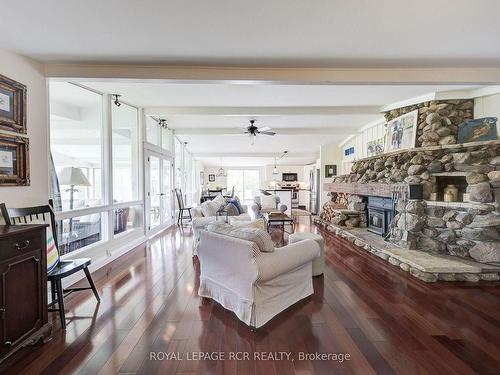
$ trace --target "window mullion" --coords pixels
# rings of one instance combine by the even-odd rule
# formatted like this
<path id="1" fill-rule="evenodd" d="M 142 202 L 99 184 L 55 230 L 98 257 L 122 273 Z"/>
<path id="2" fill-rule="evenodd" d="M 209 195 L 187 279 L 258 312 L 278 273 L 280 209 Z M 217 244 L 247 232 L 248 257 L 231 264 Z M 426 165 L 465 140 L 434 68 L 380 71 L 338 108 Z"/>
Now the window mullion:
<path id="1" fill-rule="evenodd" d="M 104 94 L 103 98 L 103 171 L 102 182 L 103 180 L 103 194 L 105 205 L 109 207 L 113 202 L 113 184 L 112 137 L 112 128 L 111 103 L 110 94 Z M 112 231 L 113 227 L 113 223 L 112 210 L 108 210 L 106 215 L 107 219 L 103 221 L 104 225 L 103 231 L 106 235 L 106 239 L 111 239 L 113 235 Z"/>

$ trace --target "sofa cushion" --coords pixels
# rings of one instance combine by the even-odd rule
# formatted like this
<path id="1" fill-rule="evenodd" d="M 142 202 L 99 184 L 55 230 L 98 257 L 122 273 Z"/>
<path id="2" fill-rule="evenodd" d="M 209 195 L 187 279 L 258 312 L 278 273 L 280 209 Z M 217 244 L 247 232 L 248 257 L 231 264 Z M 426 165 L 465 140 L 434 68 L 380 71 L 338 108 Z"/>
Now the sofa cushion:
<path id="1" fill-rule="evenodd" d="M 212 223 L 207 226 L 207 231 L 241 239 L 255 243 L 258 247 L 261 252 L 274 252 L 274 244 L 269 234 L 265 230 L 257 228 L 245 227 L 246 226 L 236 227 L 228 224 L 222 223 Z"/>

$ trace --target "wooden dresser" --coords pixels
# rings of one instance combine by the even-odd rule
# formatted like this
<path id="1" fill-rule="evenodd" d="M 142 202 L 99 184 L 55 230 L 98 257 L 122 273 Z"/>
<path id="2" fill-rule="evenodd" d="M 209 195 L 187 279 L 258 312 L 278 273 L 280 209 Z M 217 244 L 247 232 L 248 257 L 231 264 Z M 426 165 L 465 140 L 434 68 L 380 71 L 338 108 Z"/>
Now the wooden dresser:
<path id="1" fill-rule="evenodd" d="M 13 354 L 22 347 L 44 341 L 51 333 L 51 325 L 48 321 L 47 304 L 47 278 L 46 255 L 46 225 L 40 225 L 0 226 L 0 373 L 2 364 Z"/>

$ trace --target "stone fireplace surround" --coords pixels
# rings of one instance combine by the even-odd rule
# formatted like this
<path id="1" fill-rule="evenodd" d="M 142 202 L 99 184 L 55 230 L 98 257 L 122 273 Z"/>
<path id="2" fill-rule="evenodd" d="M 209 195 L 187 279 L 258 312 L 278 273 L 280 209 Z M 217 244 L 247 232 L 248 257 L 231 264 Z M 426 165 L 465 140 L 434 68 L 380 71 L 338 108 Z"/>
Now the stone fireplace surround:
<path id="1" fill-rule="evenodd" d="M 419 108 L 419 121 L 417 137 L 417 148 L 407 151 L 394 152 L 356 161 L 349 175 L 338 176 L 323 187 L 332 195 L 332 201 L 325 204 L 320 215 L 320 221 L 328 226 L 329 222 L 340 228 L 366 227 L 366 220 L 351 220 L 352 217 L 366 217 L 366 204 L 362 206 L 368 196 L 391 197 L 394 192 L 411 184 L 421 184 L 423 191 L 423 200 L 399 200 L 388 237 L 389 241 L 404 249 L 421 251 L 431 254 L 453 256 L 462 259 L 500 266 L 500 141 L 477 142 L 460 145 L 456 143 L 456 125 L 464 119 L 471 118 L 471 101 L 455 101 L 446 103 L 430 102 L 393 111 L 385 116 L 389 119 Z M 460 200 L 466 192 L 469 196 L 468 202 L 453 202 L 431 201 L 431 197 L 442 200 L 442 185 L 451 182 L 461 186 Z M 357 214 L 351 212 L 353 207 L 348 207 L 351 201 L 358 202 Z M 430 132 L 440 134 L 439 139 L 432 133 L 430 137 L 422 135 Z M 351 217 L 347 216 L 343 210 L 347 210 Z M 439 130 L 444 127 L 449 130 Z"/>

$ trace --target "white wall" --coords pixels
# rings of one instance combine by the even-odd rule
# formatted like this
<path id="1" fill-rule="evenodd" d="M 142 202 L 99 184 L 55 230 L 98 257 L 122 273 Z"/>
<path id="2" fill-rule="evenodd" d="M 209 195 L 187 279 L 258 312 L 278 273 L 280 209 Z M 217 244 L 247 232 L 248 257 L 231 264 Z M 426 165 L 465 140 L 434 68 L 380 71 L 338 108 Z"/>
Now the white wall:
<path id="1" fill-rule="evenodd" d="M 48 147 L 49 137 L 48 126 L 46 81 L 41 64 L 16 54 L 0 49 L 0 74 L 17 81 L 27 86 L 27 128 L 30 141 L 30 171 L 31 185 L 24 187 L 0 187 L 0 202 L 4 202 L 9 207 L 32 206 L 47 203 L 49 196 L 48 169 Z"/>
<path id="2" fill-rule="evenodd" d="M 341 153 L 341 148 L 336 144 L 330 144 L 328 145 L 322 145 L 320 148 L 320 186 L 321 190 L 320 203 L 320 209 L 329 199 L 327 193 L 323 187 L 324 183 L 328 182 L 332 182 L 332 178 L 325 178 L 325 165 L 337 165 L 337 174 L 341 173 L 340 172 L 340 168 L 342 160 Z"/>
<path id="3" fill-rule="evenodd" d="M 491 95 L 477 98 L 475 100 L 474 114 L 474 118 L 491 117 L 498 117 L 499 121 L 497 121 L 497 131 L 500 136 L 500 134 L 500 94 Z"/>
<path id="4" fill-rule="evenodd" d="M 220 168 L 220 166 L 212 167 L 214 166 L 205 166 L 203 170 L 204 172 L 204 188 L 206 188 L 208 182 L 210 190 L 218 186 L 229 189 L 232 188 L 227 186 L 227 177 L 217 177 L 217 173 Z M 243 167 L 225 166 L 221 167 L 226 171 L 230 169 L 247 170 L 259 170 L 260 186 L 263 187 L 265 183 L 265 167 L 260 166 L 252 167 Z M 209 182 L 209 174 L 216 174 L 216 182 Z"/>

